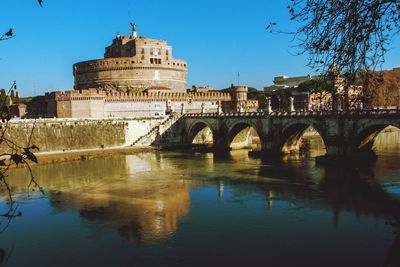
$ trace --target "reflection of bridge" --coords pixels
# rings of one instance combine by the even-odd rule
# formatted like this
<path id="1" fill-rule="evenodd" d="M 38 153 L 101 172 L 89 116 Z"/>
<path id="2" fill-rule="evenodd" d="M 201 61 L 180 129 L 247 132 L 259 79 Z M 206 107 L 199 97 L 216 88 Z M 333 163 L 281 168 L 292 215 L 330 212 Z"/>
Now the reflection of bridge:
<path id="1" fill-rule="evenodd" d="M 307 128 L 312 127 L 319 133 L 325 144 L 328 156 L 343 156 L 362 151 L 369 151 L 372 147 L 375 137 L 385 128 L 391 125 L 400 128 L 400 110 L 365 110 L 361 111 L 336 112 L 332 111 L 312 112 L 293 112 L 269 113 L 263 112 L 218 114 L 214 113 L 204 114 L 186 114 L 169 129 L 156 139 L 156 144 L 181 145 L 190 145 L 197 134 L 205 128 L 209 128 L 212 132 L 214 149 L 223 150 L 228 150 L 232 141 L 236 135 L 245 129 L 253 128 L 260 138 L 262 152 L 271 153 L 286 153 L 298 151 L 301 143 L 301 137 Z"/>

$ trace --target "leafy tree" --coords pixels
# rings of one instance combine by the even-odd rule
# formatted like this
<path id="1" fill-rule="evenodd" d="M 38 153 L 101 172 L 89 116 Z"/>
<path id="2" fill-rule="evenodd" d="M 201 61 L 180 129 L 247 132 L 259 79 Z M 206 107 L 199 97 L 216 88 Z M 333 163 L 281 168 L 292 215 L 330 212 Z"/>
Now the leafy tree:
<path id="1" fill-rule="evenodd" d="M 18 103 L 20 102 L 20 99 L 18 91 L 16 91 L 15 96 L 15 102 Z"/>
<path id="2" fill-rule="evenodd" d="M 4 103 L 2 102 L 5 101 L 6 97 L 7 97 L 5 89 L 1 89 L 0 92 L 0 103 Z"/>
<path id="3" fill-rule="evenodd" d="M 248 99 L 256 99 L 258 98 L 258 94 L 260 93 L 257 89 L 252 87 L 248 87 Z"/>
<path id="4" fill-rule="evenodd" d="M 320 93 L 324 92 L 335 93 L 336 89 L 333 81 L 329 79 L 321 78 L 318 78 L 314 79 L 308 80 L 299 84 L 298 88 L 301 90 L 306 90 L 310 92 L 311 93 Z"/>

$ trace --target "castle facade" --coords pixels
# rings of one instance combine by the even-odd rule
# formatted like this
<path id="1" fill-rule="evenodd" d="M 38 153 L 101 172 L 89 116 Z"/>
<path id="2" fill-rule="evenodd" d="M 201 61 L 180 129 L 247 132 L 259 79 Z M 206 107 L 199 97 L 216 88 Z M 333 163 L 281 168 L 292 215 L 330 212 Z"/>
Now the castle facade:
<path id="1" fill-rule="evenodd" d="M 187 65 L 186 61 L 174 59 L 172 47 L 168 45 L 166 41 L 162 40 L 150 39 L 143 37 L 137 37 L 135 25 L 131 36 L 126 36 L 117 35 L 110 46 L 105 49 L 104 59 L 93 60 L 77 63 L 73 65 L 73 72 L 75 79 L 75 90 L 82 90 L 92 88 L 109 91 L 130 92 L 157 91 L 182 93 L 186 92 L 187 85 L 186 81 L 187 71 Z"/>

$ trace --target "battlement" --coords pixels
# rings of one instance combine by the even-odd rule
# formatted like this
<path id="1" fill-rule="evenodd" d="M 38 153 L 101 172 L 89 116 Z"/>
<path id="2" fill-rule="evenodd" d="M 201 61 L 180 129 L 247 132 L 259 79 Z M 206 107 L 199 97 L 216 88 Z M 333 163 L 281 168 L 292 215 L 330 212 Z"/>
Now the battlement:
<path id="1" fill-rule="evenodd" d="M 229 93 L 214 92 L 196 93 L 191 93 L 169 92 L 142 92 L 126 93 L 115 92 L 111 93 L 108 93 L 105 99 L 106 102 L 140 102 L 165 101 L 169 100 L 174 101 L 183 101 L 187 102 L 192 101 L 230 101 L 231 97 Z"/>
<path id="2" fill-rule="evenodd" d="M 164 101 L 168 100 L 177 101 L 231 101 L 231 96 L 229 93 L 217 92 L 194 92 L 190 93 L 172 92 L 127 92 L 129 93 L 121 92 L 107 92 L 95 89 L 89 89 L 85 90 L 70 90 L 62 92 L 58 91 L 45 94 L 46 99 L 49 99 L 59 101 L 84 100 L 103 100 L 107 102 L 124 102 L 157 101 Z"/>
<path id="3" fill-rule="evenodd" d="M 113 44 L 118 44 L 128 42 L 134 40 L 137 42 L 138 42 L 146 44 L 161 45 L 167 45 L 166 41 L 165 40 L 157 39 L 152 39 L 141 36 L 137 37 L 130 35 L 117 35 L 115 39 L 113 40 Z"/>
<path id="4" fill-rule="evenodd" d="M 163 46 L 167 46 L 167 42 L 164 40 L 158 39 L 154 39 L 146 38 L 142 36 L 138 36 L 140 37 L 134 38 L 137 44 L 146 45 L 152 45 Z M 122 38 L 129 38 L 133 36 L 131 36 L 122 36 Z"/>
<path id="5" fill-rule="evenodd" d="M 78 90 L 58 91 L 49 93 L 45 93 L 45 98 L 48 99 L 59 101 L 83 100 L 103 100 L 106 96 L 106 92 L 95 89 L 88 89 L 86 90 Z"/>

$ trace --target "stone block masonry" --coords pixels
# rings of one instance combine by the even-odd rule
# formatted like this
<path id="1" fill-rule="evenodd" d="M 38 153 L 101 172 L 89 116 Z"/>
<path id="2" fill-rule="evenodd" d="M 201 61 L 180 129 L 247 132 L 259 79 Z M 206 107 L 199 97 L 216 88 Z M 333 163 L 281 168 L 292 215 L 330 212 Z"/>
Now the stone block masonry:
<path id="1" fill-rule="evenodd" d="M 30 144 L 34 144 L 40 148 L 40 152 L 62 151 L 101 148 L 114 148 L 130 146 L 133 142 L 167 119 L 167 117 L 159 117 L 153 118 L 150 117 L 146 118 L 122 119 L 52 119 L 22 120 L 9 123 L 6 136 L 19 145 L 23 146 L 28 146 L 30 136 L 33 128 L 32 138 Z M 8 148 L 4 143 L 0 145 L 0 151 L 7 151 Z M 4 123 L 1 127 L 5 127 Z"/>
<path id="2" fill-rule="evenodd" d="M 75 80 L 75 89 L 80 90 L 94 88 L 102 90 L 131 91 L 141 92 L 147 89 L 155 88 L 172 92 L 186 92 L 187 85 L 186 81 L 187 71 L 187 63 L 182 60 L 177 60 L 172 57 L 172 47 L 167 45 L 167 41 L 133 36 L 118 36 L 113 41 L 110 46 L 106 48 L 104 59 L 91 60 L 74 64 L 73 69 Z"/>

